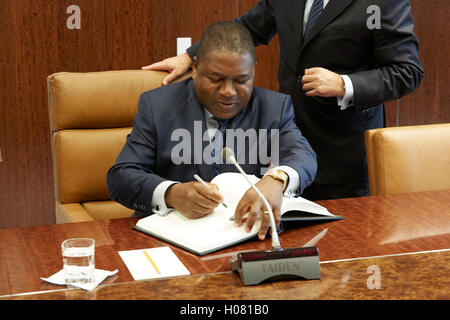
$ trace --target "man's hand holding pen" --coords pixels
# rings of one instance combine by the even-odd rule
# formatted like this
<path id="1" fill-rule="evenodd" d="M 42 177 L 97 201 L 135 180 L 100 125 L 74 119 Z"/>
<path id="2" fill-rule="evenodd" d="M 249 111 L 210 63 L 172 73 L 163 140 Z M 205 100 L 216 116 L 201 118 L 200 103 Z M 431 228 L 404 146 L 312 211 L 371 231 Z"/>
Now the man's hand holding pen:
<path id="1" fill-rule="evenodd" d="M 213 184 L 207 183 L 208 187 L 199 182 L 195 181 L 196 182 L 179 183 L 171 185 L 167 190 L 165 194 L 165 201 L 168 207 L 174 208 L 188 218 L 193 219 L 202 217 L 211 213 L 223 200 L 223 198 L 219 191 L 217 186 Z"/>
<path id="2" fill-rule="evenodd" d="M 190 219 L 200 218 L 209 214 L 219 205 L 224 202 L 224 200 L 218 189 L 217 185 L 205 182 L 200 178 L 196 178 L 200 182 L 177 183 L 169 187 L 165 195 L 165 199 L 167 206 L 176 209 L 186 217 Z M 270 226 L 270 221 L 269 214 L 263 202 L 256 192 L 250 187 L 241 199 L 236 208 L 234 215 L 235 226 L 239 227 L 245 221 L 245 231 L 249 233 L 258 219 L 261 219 L 261 224 L 258 236 L 261 241 L 265 238 Z M 272 208 L 276 225 L 279 226 L 281 219 L 281 215 L 280 211 L 283 195 L 283 183 L 268 176 L 263 178 L 255 185 L 266 198 Z"/>

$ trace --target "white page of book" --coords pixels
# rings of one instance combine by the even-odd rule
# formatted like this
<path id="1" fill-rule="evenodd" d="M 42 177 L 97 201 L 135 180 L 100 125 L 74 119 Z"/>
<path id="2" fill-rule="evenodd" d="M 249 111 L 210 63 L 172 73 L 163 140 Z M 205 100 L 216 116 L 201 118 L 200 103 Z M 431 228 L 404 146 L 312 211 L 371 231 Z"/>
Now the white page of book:
<path id="1" fill-rule="evenodd" d="M 187 218 L 177 211 L 173 211 L 164 217 L 157 215 L 153 215 L 148 218 L 139 221 L 138 225 L 170 239 L 200 252 L 206 251 L 210 248 L 214 248 L 224 245 L 230 240 L 237 240 L 246 238 L 251 234 L 257 234 L 261 222 L 257 220 L 250 233 L 245 232 L 245 225 L 244 223 L 239 227 L 234 226 L 234 222 L 229 219 L 234 214 L 234 210 L 229 209 L 219 206 L 210 214 L 198 219 L 191 219 Z"/>
<path id="2" fill-rule="evenodd" d="M 216 176 L 211 182 L 217 185 L 221 194 L 225 200 L 224 201 L 229 208 L 235 208 L 244 194 L 250 187 L 248 181 L 239 173 L 227 173 Z M 291 197 L 293 198 L 284 197 L 281 210 L 282 213 L 293 210 L 301 210 L 321 215 L 334 216 L 326 208 L 301 197 Z M 253 175 L 246 175 L 255 185 L 260 179 Z"/>

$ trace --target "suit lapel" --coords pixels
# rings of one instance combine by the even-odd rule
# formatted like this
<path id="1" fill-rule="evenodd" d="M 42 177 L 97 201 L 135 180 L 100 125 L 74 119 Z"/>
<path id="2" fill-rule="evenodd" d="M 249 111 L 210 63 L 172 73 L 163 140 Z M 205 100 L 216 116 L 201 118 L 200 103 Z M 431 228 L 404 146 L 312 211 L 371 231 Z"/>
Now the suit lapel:
<path id="1" fill-rule="evenodd" d="M 317 21 L 312 27 L 304 39 L 301 48 L 303 49 L 322 29 L 330 23 L 346 9 L 354 0 L 330 0 L 323 12 Z"/>
<path id="2" fill-rule="evenodd" d="M 290 10 L 289 18 L 291 22 L 294 27 L 294 34 L 297 35 L 295 43 L 296 43 L 296 52 L 300 52 L 300 48 L 302 47 L 303 37 L 303 20 L 306 0 L 289 0 Z"/>

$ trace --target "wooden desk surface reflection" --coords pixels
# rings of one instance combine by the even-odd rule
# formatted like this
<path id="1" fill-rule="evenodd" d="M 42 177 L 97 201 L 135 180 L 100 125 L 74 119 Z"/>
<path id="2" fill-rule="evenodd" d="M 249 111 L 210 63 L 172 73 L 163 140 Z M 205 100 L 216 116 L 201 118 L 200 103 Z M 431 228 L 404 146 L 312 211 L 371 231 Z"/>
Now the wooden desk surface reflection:
<path id="1" fill-rule="evenodd" d="M 164 246 L 170 246 L 192 274 L 190 277 L 145 281 L 149 286 L 153 286 L 151 291 L 160 292 L 163 300 L 163 288 L 168 285 L 182 286 L 207 279 L 216 289 L 229 282 L 231 286 L 243 288 L 238 276 L 230 272 L 229 257 L 208 260 L 131 229 L 138 219 L 129 218 L 113 220 L 32 227 L 16 229 L 0 229 L 0 295 L 4 295 L 51 290 L 59 290 L 63 287 L 46 283 L 39 277 L 47 277 L 60 270 L 62 266 L 60 243 L 64 240 L 73 237 L 88 237 L 96 239 L 96 268 L 108 270 L 120 269 L 116 276 L 107 279 L 96 291 L 98 299 L 108 299 L 108 295 L 97 294 L 101 292 L 109 292 L 107 288 L 119 288 L 116 284 L 131 282 L 133 286 L 143 282 L 135 282 L 117 252 L 123 250 L 128 250 Z M 332 279 L 333 268 L 346 268 L 348 263 L 367 263 L 368 259 L 327 264 L 325 261 L 446 249 L 450 248 L 450 190 L 379 197 L 355 198 L 323 201 L 317 202 L 327 207 L 333 213 L 343 216 L 344 220 L 312 225 L 290 223 L 280 237 L 281 244 L 285 247 L 299 247 L 323 230 L 328 227 L 327 234 L 317 243 L 320 253 L 321 269 L 328 279 Z M 444 252 L 413 256 L 408 255 L 403 259 L 413 259 L 410 263 L 418 262 L 425 273 L 429 260 L 439 270 L 446 270 L 438 282 L 447 281 L 449 254 Z M 256 239 L 206 256 L 206 257 L 248 249 L 263 250 L 269 249 L 271 244 L 270 239 L 262 241 Z M 313 282 L 283 281 L 278 283 L 261 285 L 283 289 L 318 285 Z M 448 291 L 446 296 L 430 281 L 425 291 L 434 292 L 437 297 L 449 298 Z M 394 263 L 401 257 L 385 257 L 383 262 L 395 266 L 406 265 Z M 246 296 L 246 289 L 243 294 L 230 299 L 260 299 L 256 296 Z M 184 296 L 181 289 L 179 299 L 202 299 L 201 295 Z M 366 279 L 370 276 L 361 265 L 355 267 Z M 357 289 L 353 295 L 341 294 L 341 298 L 358 298 L 359 294 Z M 284 295 L 277 295 L 259 298 L 285 299 Z M 121 300 L 139 298 L 130 296 L 120 296 Z M 300 289 L 298 295 L 289 298 L 298 299 L 303 297 Z M 328 298 L 319 294 L 310 298 Z M 320 281 L 321 293 L 326 282 Z M 159 298 L 149 294 L 146 298 L 151 299 Z M 227 298 L 218 294 L 217 299 Z M 396 294 L 384 298 L 396 298 Z M 172 297 L 177 298 L 174 292 L 172 287 Z M 111 290 L 111 298 L 116 299 Z M 435 273 L 429 270 L 430 276 Z M 63 290 L 73 292 L 79 290 Z"/>
<path id="2" fill-rule="evenodd" d="M 317 299 L 324 300 L 400 300 L 404 299 L 413 300 L 445 300 L 450 298 L 450 283 L 449 279 L 450 265 L 450 251 L 444 251 L 373 258 L 321 263 L 321 280 L 299 281 L 294 280 L 260 284 L 256 286 L 243 286 L 236 274 L 230 272 L 169 278 L 157 280 L 147 280 L 98 286 L 94 291 L 76 290 L 57 290 L 46 292 L 11 296 L 7 299 L 22 300 L 267 300 L 313 300 Z M 372 268 L 378 268 L 379 278 L 375 281 L 371 281 L 375 275 Z"/>

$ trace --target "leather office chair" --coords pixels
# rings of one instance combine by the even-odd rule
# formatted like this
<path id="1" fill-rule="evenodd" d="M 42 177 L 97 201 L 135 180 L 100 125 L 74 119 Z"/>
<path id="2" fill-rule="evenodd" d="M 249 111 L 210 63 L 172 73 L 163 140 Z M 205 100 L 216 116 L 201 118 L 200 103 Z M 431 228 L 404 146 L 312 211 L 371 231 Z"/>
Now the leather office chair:
<path id="1" fill-rule="evenodd" d="M 110 200 L 107 188 L 106 177 L 108 170 L 114 163 L 126 140 L 126 136 L 131 132 L 139 97 L 143 92 L 160 86 L 166 72 L 134 70 L 130 71 L 117 71 L 78 73 L 57 73 L 49 76 L 47 80 L 48 88 L 50 121 L 56 205 L 56 222 L 61 223 L 129 217 L 133 211 L 117 203 Z"/>
<path id="2" fill-rule="evenodd" d="M 368 130 L 365 133 L 370 189 L 371 195 L 380 195 L 450 189 L 450 123 L 444 124 L 397 127 Z"/>

